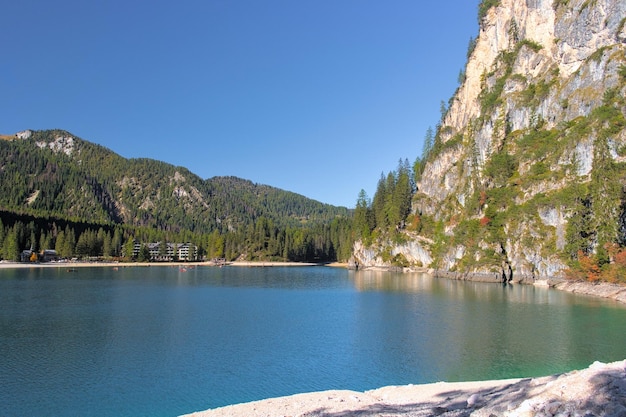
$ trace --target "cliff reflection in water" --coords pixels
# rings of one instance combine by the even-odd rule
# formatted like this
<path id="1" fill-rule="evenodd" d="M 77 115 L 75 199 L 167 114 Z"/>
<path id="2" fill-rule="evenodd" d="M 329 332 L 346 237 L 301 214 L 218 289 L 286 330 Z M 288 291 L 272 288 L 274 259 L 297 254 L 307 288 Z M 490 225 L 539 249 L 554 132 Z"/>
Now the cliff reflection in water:
<path id="1" fill-rule="evenodd" d="M 359 291 L 376 291 L 414 293 L 445 294 L 446 298 L 467 301 L 496 302 L 548 305 L 571 305 L 576 302 L 583 302 L 588 305 L 619 307 L 625 307 L 612 301 L 594 297 L 574 294 L 539 286 L 516 284 L 508 284 L 465 281 L 442 278 L 438 278 L 431 274 L 422 272 L 402 273 L 377 270 L 362 270 L 360 271 L 351 271 L 350 276 L 355 288 Z"/>
<path id="2" fill-rule="evenodd" d="M 432 291 L 435 284 L 435 280 L 433 276 L 425 273 L 397 273 L 385 271 L 369 270 L 364 270 L 360 271 L 354 271 L 351 275 L 356 289 L 360 291 L 377 291 L 400 292 L 428 292 Z"/>
<path id="3" fill-rule="evenodd" d="M 359 345 L 379 339 L 380 348 L 370 357 L 384 358 L 381 352 L 396 352 L 402 360 L 399 364 L 385 364 L 391 367 L 397 366 L 402 369 L 419 369 L 420 377 L 429 380 L 442 377 L 449 381 L 536 376 L 551 374 L 588 365 L 595 360 L 609 362 L 623 357 L 625 342 L 623 329 L 626 310 L 613 302 L 542 287 L 452 280 L 423 273 L 398 273 L 382 271 L 354 271 L 349 276 L 357 291 L 361 292 L 359 315 L 364 337 L 358 340 Z"/>

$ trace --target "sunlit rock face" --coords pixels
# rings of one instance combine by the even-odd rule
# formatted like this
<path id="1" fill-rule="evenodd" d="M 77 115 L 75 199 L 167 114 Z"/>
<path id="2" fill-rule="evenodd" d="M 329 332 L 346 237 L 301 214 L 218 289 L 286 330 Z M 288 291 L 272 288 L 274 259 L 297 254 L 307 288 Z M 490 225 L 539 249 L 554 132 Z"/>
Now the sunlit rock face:
<path id="1" fill-rule="evenodd" d="M 406 243 L 390 248 L 386 234 L 370 247 L 356 246 L 354 256 L 362 265 L 393 265 L 381 255 L 402 253 L 409 264 L 462 273 L 504 273 L 510 270 L 514 279 L 534 280 L 561 276 L 573 252 L 581 246 L 592 252 L 607 242 L 624 240 L 624 189 L 616 178 L 626 171 L 622 165 L 626 160 L 626 103 L 626 2 L 619 0 L 502 0 L 487 12 L 480 25 L 480 32 L 466 64 L 464 81 L 450 101 L 448 110 L 441 121 L 432 151 L 426 156 L 424 172 L 418 180 L 412 211 L 421 217 L 420 241 L 409 235 L 427 255 L 413 256 L 415 249 L 408 250 Z M 601 179 L 608 167 L 617 171 L 608 182 Z M 581 238 L 583 227 L 590 229 Z"/>

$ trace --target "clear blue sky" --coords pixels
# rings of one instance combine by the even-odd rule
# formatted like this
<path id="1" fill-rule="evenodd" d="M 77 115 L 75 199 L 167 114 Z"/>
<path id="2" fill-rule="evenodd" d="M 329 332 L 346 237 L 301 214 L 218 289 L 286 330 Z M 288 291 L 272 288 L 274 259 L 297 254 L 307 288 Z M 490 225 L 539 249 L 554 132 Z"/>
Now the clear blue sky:
<path id="1" fill-rule="evenodd" d="M 0 133 L 11 134 L 24 129 L 65 129 L 79 137 L 107 147 L 125 157 L 147 157 L 186 167 L 203 178 L 230 175 L 289 190 L 326 203 L 353 207 L 362 188 L 372 197 L 381 172 L 394 171 L 400 158 L 412 161 L 420 154 L 426 129 L 439 121 L 440 102 L 449 100 L 457 86 L 458 73 L 464 67 L 469 39 L 477 36 L 477 0 L 426 1 L 416 0 L 107 0 L 21 0 L 2 2 L 2 64 L 0 68 Z"/>

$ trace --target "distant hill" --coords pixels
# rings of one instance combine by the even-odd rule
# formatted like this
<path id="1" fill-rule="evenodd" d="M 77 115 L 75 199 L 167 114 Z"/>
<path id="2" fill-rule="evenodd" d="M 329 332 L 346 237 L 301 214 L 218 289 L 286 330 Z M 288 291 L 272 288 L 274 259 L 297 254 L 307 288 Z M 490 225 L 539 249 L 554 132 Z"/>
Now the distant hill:
<path id="1" fill-rule="evenodd" d="M 204 180 L 185 168 L 150 159 L 126 159 L 104 147 L 79 138 L 63 130 L 27 131 L 11 135 L 0 135 L 0 209 L 9 212 L 100 224 L 118 224 L 150 227 L 160 230 L 176 232 L 186 230 L 196 233 L 231 232 L 253 224 L 261 217 L 282 228 L 329 224 L 334 218 L 351 216 L 349 209 L 321 203 L 298 194 L 234 177 L 216 177 Z"/>

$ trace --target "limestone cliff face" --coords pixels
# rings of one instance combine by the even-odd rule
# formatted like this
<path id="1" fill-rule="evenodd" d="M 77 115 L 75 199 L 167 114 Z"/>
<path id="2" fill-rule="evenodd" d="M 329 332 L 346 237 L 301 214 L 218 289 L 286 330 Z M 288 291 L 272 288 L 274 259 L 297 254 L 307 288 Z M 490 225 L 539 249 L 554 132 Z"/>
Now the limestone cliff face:
<path id="1" fill-rule="evenodd" d="M 390 249 L 388 243 L 378 242 L 366 250 L 373 251 L 368 258 L 362 245 L 355 246 L 355 258 L 363 264 L 384 263 L 382 258 L 371 255 L 385 246 L 387 253 L 401 251 L 408 262 L 459 273 L 482 273 L 513 278 L 535 279 L 561 275 L 568 261 L 580 250 L 591 254 L 607 243 L 625 242 L 626 129 L 626 3 L 622 0 L 502 0 L 491 8 L 481 23 L 480 32 L 465 69 L 465 80 L 452 99 L 447 113 L 441 121 L 432 150 L 424 156 L 425 168 L 419 180 L 413 207 L 421 222 L 420 239 L 410 238 L 411 248 L 404 244 Z"/>

